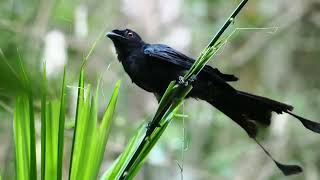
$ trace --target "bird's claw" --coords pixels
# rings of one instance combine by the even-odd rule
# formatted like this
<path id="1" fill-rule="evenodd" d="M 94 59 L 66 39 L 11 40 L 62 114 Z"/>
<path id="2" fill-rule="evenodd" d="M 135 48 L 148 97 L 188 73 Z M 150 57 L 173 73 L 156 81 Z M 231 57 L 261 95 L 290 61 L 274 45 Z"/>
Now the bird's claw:
<path id="1" fill-rule="evenodd" d="M 192 75 L 189 80 L 189 82 L 193 82 L 197 79 L 196 75 Z"/>
<path id="2" fill-rule="evenodd" d="M 235 22 L 235 18 L 230 18 L 229 20 L 233 25 Z"/>
<path id="3" fill-rule="evenodd" d="M 148 122 L 146 128 L 148 131 L 151 127 L 151 122 Z"/>
<path id="4" fill-rule="evenodd" d="M 148 130 L 152 128 L 153 127 L 161 127 L 161 125 L 159 123 L 155 124 L 151 123 L 153 122 L 148 122 L 146 128 Z"/>
<path id="5" fill-rule="evenodd" d="M 146 128 L 147 132 L 146 130 L 146 135 L 149 136 L 151 135 L 153 130 L 156 128 L 161 127 L 161 125 L 159 123 L 155 124 L 151 123 L 153 122 L 148 122 Z"/>
<path id="6" fill-rule="evenodd" d="M 186 82 L 183 76 L 179 76 L 178 79 L 178 84 L 181 85 L 188 86 L 189 83 L 188 82 L 187 80 Z"/>
<path id="7" fill-rule="evenodd" d="M 194 82 L 197 78 L 196 79 L 196 75 L 192 75 L 186 82 L 183 76 L 179 76 L 178 79 L 178 84 L 181 85 L 188 86 L 190 82 L 191 83 Z"/>
<path id="8" fill-rule="evenodd" d="M 183 76 L 179 76 L 178 79 L 178 84 L 186 86 L 188 86 L 188 81 L 185 81 Z"/>

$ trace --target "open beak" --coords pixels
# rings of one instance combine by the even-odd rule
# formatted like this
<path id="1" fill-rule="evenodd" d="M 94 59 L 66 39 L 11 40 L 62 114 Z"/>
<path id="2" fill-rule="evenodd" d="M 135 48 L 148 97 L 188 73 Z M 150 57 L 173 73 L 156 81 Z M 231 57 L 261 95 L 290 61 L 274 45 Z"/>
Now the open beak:
<path id="1" fill-rule="evenodd" d="M 113 31 L 107 33 L 106 36 L 112 40 L 116 40 L 117 39 L 119 40 L 124 39 L 128 39 L 121 35 L 120 34 L 121 31 L 117 30 L 113 30 Z"/>

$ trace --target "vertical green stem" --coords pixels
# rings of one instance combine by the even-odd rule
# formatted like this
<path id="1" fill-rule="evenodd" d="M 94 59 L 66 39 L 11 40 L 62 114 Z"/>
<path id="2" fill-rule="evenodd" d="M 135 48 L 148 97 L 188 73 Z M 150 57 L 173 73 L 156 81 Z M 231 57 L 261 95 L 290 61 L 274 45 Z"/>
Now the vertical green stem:
<path id="1" fill-rule="evenodd" d="M 62 178 L 62 174 L 63 156 L 64 140 L 64 136 L 65 118 L 65 99 L 66 94 L 65 93 L 66 85 L 65 80 L 66 82 L 66 68 L 64 68 L 63 80 L 62 85 L 61 95 L 60 106 L 59 122 L 58 139 L 58 160 L 57 167 L 58 165 L 57 172 L 57 180 L 61 180 Z"/>
<path id="2" fill-rule="evenodd" d="M 41 180 L 44 180 L 45 178 L 46 160 L 46 92 L 47 88 L 46 79 L 46 66 L 44 63 L 43 67 L 44 69 L 43 74 L 42 87 L 41 107 Z"/>
<path id="3" fill-rule="evenodd" d="M 29 94 L 29 99 L 28 97 L 29 102 L 29 106 L 30 124 L 30 178 L 31 180 L 35 180 L 37 179 L 36 154 L 36 148 L 35 131 L 35 121 L 34 117 L 33 102 L 33 96 L 31 92 Z"/>
<path id="4" fill-rule="evenodd" d="M 75 142 L 76 137 L 77 133 L 78 120 L 79 116 L 79 108 L 82 103 L 83 103 L 84 93 L 84 72 L 83 68 L 81 68 L 80 73 L 78 85 L 78 90 L 76 110 L 75 117 L 75 122 L 73 138 L 71 150 L 71 155 L 68 175 L 69 175 L 68 179 L 70 180 L 71 179 L 71 175 L 73 164 L 73 158 Z"/>

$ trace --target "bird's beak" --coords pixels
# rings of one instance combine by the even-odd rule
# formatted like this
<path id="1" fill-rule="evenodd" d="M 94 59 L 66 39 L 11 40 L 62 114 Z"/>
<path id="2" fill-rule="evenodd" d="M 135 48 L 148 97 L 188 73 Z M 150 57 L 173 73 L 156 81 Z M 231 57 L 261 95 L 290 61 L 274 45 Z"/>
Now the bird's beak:
<path id="1" fill-rule="evenodd" d="M 116 39 L 120 40 L 123 39 L 127 39 L 119 33 L 122 31 L 117 30 L 113 30 L 113 31 L 106 33 L 106 37 L 110 38 L 112 40 L 116 40 Z"/>

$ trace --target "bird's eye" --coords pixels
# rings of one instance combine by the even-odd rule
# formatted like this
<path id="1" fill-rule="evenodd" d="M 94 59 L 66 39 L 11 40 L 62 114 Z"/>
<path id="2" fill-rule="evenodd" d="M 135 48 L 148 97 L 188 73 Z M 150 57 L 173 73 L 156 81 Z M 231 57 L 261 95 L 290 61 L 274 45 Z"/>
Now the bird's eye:
<path id="1" fill-rule="evenodd" d="M 133 33 L 132 32 L 128 32 L 128 37 L 131 37 L 129 38 L 133 37 Z"/>

